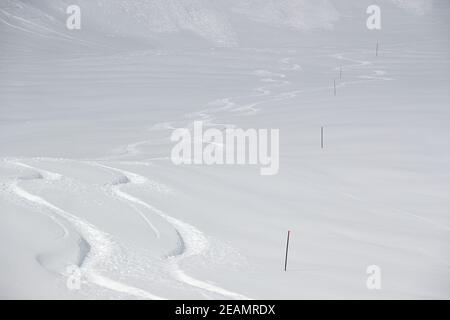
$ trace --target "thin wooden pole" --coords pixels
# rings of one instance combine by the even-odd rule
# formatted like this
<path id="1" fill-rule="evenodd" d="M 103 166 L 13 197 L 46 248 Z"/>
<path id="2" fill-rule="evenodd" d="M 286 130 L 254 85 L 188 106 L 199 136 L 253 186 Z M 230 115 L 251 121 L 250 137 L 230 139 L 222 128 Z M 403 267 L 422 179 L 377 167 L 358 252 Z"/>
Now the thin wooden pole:
<path id="1" fill-rule="evenodd" d="M 323 150 L 324 145 L 323 132 L 323 125 L 321 128 L 321 147 Z"/>
<path id="2" fill-rule="evenodd" d="M 284 271 L 287 271 L 288 253 L 289 247 L 290 234 L 290 230 L 289 229 L 287 236 L 286 249 L 285 260 Z"/>

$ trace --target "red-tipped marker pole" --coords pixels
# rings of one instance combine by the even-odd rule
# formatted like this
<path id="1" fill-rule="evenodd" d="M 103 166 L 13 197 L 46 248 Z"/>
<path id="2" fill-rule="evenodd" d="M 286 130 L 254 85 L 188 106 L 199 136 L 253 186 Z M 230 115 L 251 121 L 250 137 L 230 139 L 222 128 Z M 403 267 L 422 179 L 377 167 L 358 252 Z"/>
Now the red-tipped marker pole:
<path id="1" fill-rule="evenodd" d="M 288 230 L 287 239 L 286 248 L 285 263 L 284 267 L 284 271 L 287 271 L 287 267 L 288 255 L 289 244 L 290 236 L 290 232 L 292 231 Z"/>

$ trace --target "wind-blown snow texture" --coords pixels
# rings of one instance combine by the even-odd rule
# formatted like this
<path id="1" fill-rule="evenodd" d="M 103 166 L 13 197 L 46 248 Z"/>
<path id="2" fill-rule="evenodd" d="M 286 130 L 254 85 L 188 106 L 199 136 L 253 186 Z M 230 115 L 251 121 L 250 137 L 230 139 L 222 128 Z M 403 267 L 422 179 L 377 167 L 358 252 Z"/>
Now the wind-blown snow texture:
<path id="1" fill-rule="evenodd" d="M 450 4 L 445 0 L 378 0 L 382 15 L 382 31 L 368 31 L 366 9 L 373 1 L 347 0 L 40 0 L 2 0 L 0 6 L 0 298 L 125 299 L 186 299 L 417 298 L 450 298 L 450 126 L 450 54 L 448 15 Z M 209 127 L 280 128 L 280 173 L 274 176 L 260 176 L 256 166 L 175 166 L 170 160 L 172 130 L 201 121 Z M 66 27 L 66 6 L 74 4 L 81 6 L 82 29 L 70 31 Z M 367 266 L 378 265 L 382 272 L 382 290 L 367 290 Z M 66 284 L 71 270 L 68 266 L 78 266 L 82 275 L 81 289 L 70 291 Z M 288 272 L 283 271 L 286 230 L 292 230 Z M 320 128 L 324 126 L 324 150 L 320 146 Z"/>

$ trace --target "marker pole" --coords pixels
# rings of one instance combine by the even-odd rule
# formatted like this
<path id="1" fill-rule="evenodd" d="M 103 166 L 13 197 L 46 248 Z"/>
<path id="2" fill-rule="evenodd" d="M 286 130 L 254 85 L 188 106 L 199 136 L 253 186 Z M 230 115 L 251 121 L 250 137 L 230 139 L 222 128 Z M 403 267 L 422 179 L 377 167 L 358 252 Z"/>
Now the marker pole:
<path id="1" fill-rule="evenodd" d="M 324 144 L 324 139 L 323 134 L 324 130 L 323 129 L 323 125 L 321 128 L 321 147 L 323 150 Z"/>
<path id="2" fill-rule="evenodd" d="M 290 235 L 290 231 L 289 229 L 287 236 L 286 250 L 285 259 L 284 271 L 287 271 L 287 267 L 288 255 L 289 245 Z"/>

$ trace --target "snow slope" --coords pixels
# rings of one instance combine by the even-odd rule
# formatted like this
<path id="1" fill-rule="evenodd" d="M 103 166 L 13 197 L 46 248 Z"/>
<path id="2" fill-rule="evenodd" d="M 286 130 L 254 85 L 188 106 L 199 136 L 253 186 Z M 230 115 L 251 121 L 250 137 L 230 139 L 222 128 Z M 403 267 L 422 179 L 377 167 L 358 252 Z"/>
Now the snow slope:
<path id="1" fill-rule="evenodd" d="M 450 298 L 450 209 L 449 76 L 450 66 L 447 13 L 450 7 L 446 1 L 381 1 L 383 30 L 370 32 L 365 26 L 369 1 L 247 0 L 156 0 L 126 1 L 4 0 L 0 5 L 0 182 L 0 297 L 35 299 L 185 299 Z M 170 160 L 172 130 L 189 127 L 201 119 L 208 127 L 280 128 L 280 174 L 260 177 L 258 166 L 175 166 Z M 79 4 L 82 9 L 82 30 L 67 31 L 65 10 L 68 4 Z M 382 290 L 367 290 L 366 267 L 377 264 L 382 270 Z M 292 230 L 288 273 L 283 271 L 286 230 Z M 79 291 L 66 286 L 74 267 L 79 269 L 82 281 Z M 320 146 L 320 127 L 324 128 L 324 150 Z"/>

